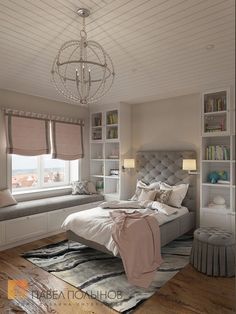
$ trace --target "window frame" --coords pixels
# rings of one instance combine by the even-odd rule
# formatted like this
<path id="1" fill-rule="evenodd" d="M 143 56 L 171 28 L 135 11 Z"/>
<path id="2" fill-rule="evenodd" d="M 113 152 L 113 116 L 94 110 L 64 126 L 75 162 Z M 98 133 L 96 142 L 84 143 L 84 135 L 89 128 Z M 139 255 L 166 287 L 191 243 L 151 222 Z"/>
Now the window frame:
<path id="1" fill-rule="evenodd" d="M 43 156 L 45 155 L 35 156 L 37 159 L 37 174 L 39 179 L 37 185 L 35 186 L 25 188 L 13 189 L 12 186 L 12 155 L 8 155 L 8 186 L 9 186 L 11 190 L 13 195 L 36 193 L 44 191 L 50 191 L 57 190 L 61 188 L 66 188 L 70 186 L 71 174 L 71 162 L 69 161 L 64 161 L 66 162 L 65 167 L 65 174 L 66 180 L 63 182 L 59 182 L 52 184 L 54 185 L 50 184 L 44 183 L 44 177 Z M 79 178 L 79 174 L 78 172 L 78 176 Z M 27 157 L 29 156 L 24 156 Z M 80 168 L 79 166 L 78 169 Z"/>

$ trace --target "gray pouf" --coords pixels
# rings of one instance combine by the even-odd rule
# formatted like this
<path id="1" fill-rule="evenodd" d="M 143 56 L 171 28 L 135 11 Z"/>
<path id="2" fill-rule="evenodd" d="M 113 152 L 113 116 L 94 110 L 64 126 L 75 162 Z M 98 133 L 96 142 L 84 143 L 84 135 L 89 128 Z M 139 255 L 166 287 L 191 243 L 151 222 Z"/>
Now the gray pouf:
<path id="1" fill-rule="evenodd" d="M 200 228 L 195 230 L 194 235 L 193 247 L 191 252 L 190 263 L 199 271 L 210 276 L 234 277 L 235 273 L 235 240 L 233 234 L 224 230 L 217 228 L 213 227 L 211 228 Z"/>

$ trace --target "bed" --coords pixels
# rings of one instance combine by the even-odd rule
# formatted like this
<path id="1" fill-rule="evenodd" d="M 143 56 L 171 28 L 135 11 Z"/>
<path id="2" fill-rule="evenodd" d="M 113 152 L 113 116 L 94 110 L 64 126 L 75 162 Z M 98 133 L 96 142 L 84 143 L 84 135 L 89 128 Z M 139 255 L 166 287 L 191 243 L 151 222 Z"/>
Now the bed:
<path id="1" fill-rule="evenodd" d="M 195 228 L 196 192 L 196 176 L 188 174 L 188 172 L 182 170 L 182 159 L 195 159 L 197 154 L 193 151 L 141 151 L 136 154 L 136 161 L 137 179 L 145 181 L 146 183 L 150 183 L 154 181 L 161 181 L 169 184 L 170 185 L 177 185 L 183 183 L 189 183 L 189 188 L 187 194 L 183 202 L 182 206 L 174 216 L 166 218 L 160 216 L 160 221 L 162 217 L 162 222 L 160 226 L 161 240 L 161 247 L 182 235 Z M 72 227 L 71 230 L 67 230 L 67 234 L 68 240 L 72 240 L 86 245 L 90 247 L 107 253 L 116 255 L 112 250 L 107 248 L 109 246 L 101 244 L 96 237 L 88 240 L 85 236 L 81 236 L 76 230 L 78 229 Z M 79 214 L 85 215 L 90 213 L 93 218 L 92 214 L 96 213 L 98 220 L 104 214 L 99 207 Z M 71 214 L 75 216 L 76 218 L 76 214 Z M 93 228 L 92 223 L 91 226 Z"/>

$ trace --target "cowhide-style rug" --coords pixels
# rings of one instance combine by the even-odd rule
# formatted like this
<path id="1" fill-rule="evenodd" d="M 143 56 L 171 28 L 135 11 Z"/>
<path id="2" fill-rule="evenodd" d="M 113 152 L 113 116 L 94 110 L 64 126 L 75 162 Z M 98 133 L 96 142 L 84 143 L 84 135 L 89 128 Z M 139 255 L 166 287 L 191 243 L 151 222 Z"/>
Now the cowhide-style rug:
<path id="1" fill-rule="evenodd" d="M 162 257 L 164 262 L 156 272 L 155 278 L 151 285 L 148 289 L 139 288 L 128 283 L 126 277 L 121 259 L 90 248 L 84 245 L 70 241 L 69 250 L 67 241 L 63 241 L 58 243 L 46 246 L 23 254 L 24 258 L 41 268 L 49 272 L 59 278 L 94 297 L 108 306 L 121 313 L 130 313 L 140 304 L 150 297 L 179 271 L 189 263 L 189 258 L 192 245 L 192 236 L 182 236 L 162 248 Z"/>

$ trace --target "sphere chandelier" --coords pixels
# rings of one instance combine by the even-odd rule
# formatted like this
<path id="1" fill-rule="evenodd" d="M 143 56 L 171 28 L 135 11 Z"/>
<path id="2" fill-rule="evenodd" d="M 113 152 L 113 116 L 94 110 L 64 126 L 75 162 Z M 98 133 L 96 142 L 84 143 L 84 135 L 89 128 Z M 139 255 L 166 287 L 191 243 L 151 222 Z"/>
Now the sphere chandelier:
<path id="1" fill-rule="evenodd" d="M 102 98 L 110 89 L 113 83 L 115 74 L 112 60 L 99 43 L 91 40 L 87 40 L 87 34 L 85 28 L 85 18 L 90 15 L 90 10 L 82 8 L 77 11 L 79 16 L 83 18 L 83 26 L 80 32 L 80 40 L 71 40 L 64 43 L 59 50 L 53 63 L 51 73 L 53 82 L 57 90 L 66 98 L 84 105 L 95 102 Z"/>

